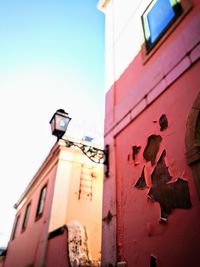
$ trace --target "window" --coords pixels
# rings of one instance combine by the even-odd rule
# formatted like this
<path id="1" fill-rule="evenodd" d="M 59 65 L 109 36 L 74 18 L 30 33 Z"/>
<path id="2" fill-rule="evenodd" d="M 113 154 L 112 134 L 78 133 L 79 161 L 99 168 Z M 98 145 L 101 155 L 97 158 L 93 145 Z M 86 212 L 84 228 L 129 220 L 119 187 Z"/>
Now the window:
<path id="1" fill-rule="evenodd" d="M 42 215 L 44 208 L 45 201 L 46 195 L 47 186 L 46 185 L 41 189 L 38 205 L 36 215 L 36 219 L 40 218 Z"/>
<path id="2" fill-rule="evenodd" d="M 15 221 L 15 222 L 12 235 L 12 240 L 15 238 L 17 229 L 19 222 L 19 220 L 20 216 L 18 215 Z"/>
<path id="3" fill-rule="evenodd" d="M 22 227 L 22 231 L 24 231 L 26 229 L 28 221 L 30 210 L 31 204 L 29 203 L 26 208 L 26 209 L 23 222 Z"/>
<path id="4" fill-rule="evenodd" d="M 142 21 L 145 40 L 147 52 L 153 47 L 155 43 L 159 40 L 169 27 L 177 18 L 178 16 L 182 14 L 183 10 L 182 6 L 178 0 L 153 0 L 142 15 Z"/>

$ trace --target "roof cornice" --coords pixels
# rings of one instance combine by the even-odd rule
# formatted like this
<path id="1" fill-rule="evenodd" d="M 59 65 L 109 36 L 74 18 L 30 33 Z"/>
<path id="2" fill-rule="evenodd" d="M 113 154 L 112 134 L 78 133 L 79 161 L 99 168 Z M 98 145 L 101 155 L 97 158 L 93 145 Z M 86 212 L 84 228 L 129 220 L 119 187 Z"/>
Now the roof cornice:
<path id="1" fill-rule="evenodd" d="M 36 173 L 25 189 L 23 193 L 20 197 L 16 204 L 14 204 L 14 208 L 17 209 L 24 203 L 24 200 L 27 195 L 30 191 L 32 187 L 36 184 L 38 180 L 40 180 L 42 176 L 43 176 L 50 171 L 50 170 L 58 161 L 60 152 L 64 150 L 66 150 L 70 149 L 66 147 L 65 142 L 61 139 L 60 138 L 59 142 L 56 142 L 51 149 L 49 153 Z M 86 145 L 89 143 L 87 141 L 79 140 L 69 137 L 67 137 L 67 140 L 74 142 L 80 142 Z M 99 148 L 99 145 L 96 145 L 92 143 L 90 145 L 93 147 Z M 82 153 L 80 149 L 79 153 Z"/>
<path id="2" fill-rule="evenodd" d="M 111 0 L 100 0 L 98 3 L 97 7 L 99 7 L 97 8 L 103 12 L 105 12 L 105 10 L 107 6 L 110 1 Z"/>
<path id="3" fill-rule="evenodd" d="M 40 167 L 27 186 L 17 202 L 17 203 L 14 204 L 14 208 L 17 209 L 19 206 L 23 201 L 23 200 L 29 191 L 32 187 L 42 175 L 45 171 L 48 171 L 49 166 L 50 162 L 54 161 L 56 158 L 56 162 L 58 159 L 58 155 L 60 151 L 60 145 L 57 143 L 55 143 L 49 153 Z"/>

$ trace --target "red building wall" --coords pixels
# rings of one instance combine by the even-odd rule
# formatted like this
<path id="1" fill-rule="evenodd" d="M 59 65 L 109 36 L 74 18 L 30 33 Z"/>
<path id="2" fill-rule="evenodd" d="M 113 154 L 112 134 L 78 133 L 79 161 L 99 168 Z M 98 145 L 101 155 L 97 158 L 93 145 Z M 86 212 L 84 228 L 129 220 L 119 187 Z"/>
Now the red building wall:
<path id="1" fill-rule="evenodd" d="M 153 52 L 145 63 L 142 49 L 127 67 L 119 78 L 112 86 L 106 95 L 105 136 L 105 143 L 110 145 L 110 177 L 104 181 L 103 217 L 110 220 L 104 220 L 103 231 L 102 258 L 103 266 L 113 266 L 118 262 L 137 267 L 154 266 L 170 267 L 180 266 L 184 267 L 191 266 L 196 267 L 200 266 L 200 261 L 198 250 L 200 243 L 200 204 L 191 169 L 186 160 L 186 152 L 185 141 L 188 116 L 200 91 L 200 1 L 192 1 L 192 8 L 189 12 L 173 31 Z M 150 199 L 150 189 L 155 186 L 153 175 L 164 150 L 166 154 L 161 169 L 171 176 L 166 183 L 161 183 L 160 187 L 155 187 L 157 195 Z M 153 164 L 146 160 L 143 154 L 147 145 L 147 139 L 153 135 L 159 136 L 160 145 L 153 144 L 150 153 L 157 147 L 156 159 Z M 167 203 L 173 203 L 167 217 L 161 220 L 161 209 Z M 159 120 L 162 115 L 166 115 L 169 124 L 165 130 L 160 130 Z M 145 187 L 136 187 L 138 180 L 145 182 Z M 189 189 L 189 200 L 187 190 L 177 188 L 182 184 Z M 172 193 L 168 194 L 168 187 L 177 187 Z M 132 146 L 138 147 L 138 151 L 133 155 Z M 181 199 L 181 205 L 176 203 L 177 197 Z"/>
<path id="2" fill-rule="evenodd" d="M 155 255 L 162 266 L 199 266 L 198 248 L 200 243 L 199 216 L 200 208 L 199 201 L 193 180 L 191 170 L 186 163 L 184 143 L 185 139 L 185 125 L 191 106 L 196 97 L 196 86 L 200 87 L 200 81 L 191 87 L 190 75 L 196 80 L 199 74 L 198 70 L 199 62 L 197 67 L 192 69 L 181 79 L 180 79 L 155 102 L 144 111 L 141 116 L 137 117 L 134 122 L 126 127 L 120 134 L 116 136 L 116 161 L 117 197 L 119 205 L 117 205 L 118 222 L 118 244 L 120 244 L 118 252 L 121 257 L 128 260 L 129 266 L 148 266 L 149 260 L 151 254 Z M 179 177 L 189 182 L 188 183 L 192 205 L 191 209 L 173 209 L 171 214 L 169 215 L 167 223 L 161 224 L 159 221 L 161 213 L 159 203 L 148 198 L 148 187 L 143 190 L 139 190 L 134 186 L 141 176 L 144 165 L 147 164 L 143 157 L 143 152 L 146 145 L 147 139 L 151 134 L 160 135 L 162 139 L 156 160 L 158 160 L 163 150 L 167 150 L 165 160 L 169 165 L 169 171 L 172 177 L 171 182 L 175 182 Z M 161 132 L 159 124 L 159 117 L 163 114 L 167 115 L 169 125 L 167 129 Z M 141 149 L 136 156 L 135 161 L 132 158 L 132 145 L 140 145 Z M 147 165 L 148 172 L 152 173 L 154 167 Z M 190 87 L 190 92 L 188 95 L 188 87 Z M 181 88 L 181 92 L 177 88 Z"/>

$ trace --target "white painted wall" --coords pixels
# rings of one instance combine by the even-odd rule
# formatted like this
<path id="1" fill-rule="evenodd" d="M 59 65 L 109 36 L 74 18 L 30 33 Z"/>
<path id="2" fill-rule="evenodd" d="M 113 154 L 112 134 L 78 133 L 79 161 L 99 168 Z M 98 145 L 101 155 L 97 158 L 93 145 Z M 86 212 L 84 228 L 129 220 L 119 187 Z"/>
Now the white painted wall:
<path id="1" fill-rule="evenodd" d="M 120 76 L 124 71 L 139 52 L 144 41 L 144 37 L 143 33 L 141 20 L 141 16 L 150 2 L 150 0 L 110 0 L 106 7 L 103 10 L 105 14 L 105 42 L 106 54 L 105 58 L 106 74 L 106 78 L 105 87 L 106 91 L 109 90 L 112 85 Z"/>

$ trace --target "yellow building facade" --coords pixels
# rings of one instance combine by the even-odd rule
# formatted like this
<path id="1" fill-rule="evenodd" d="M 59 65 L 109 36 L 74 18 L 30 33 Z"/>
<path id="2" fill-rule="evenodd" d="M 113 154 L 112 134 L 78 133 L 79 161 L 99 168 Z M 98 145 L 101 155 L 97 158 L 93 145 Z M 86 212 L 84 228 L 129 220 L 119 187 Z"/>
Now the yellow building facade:
<path id="1" fill-rule="evenodd" d="M 61 140 L 54 145 L 49 154 L 38 171 L 29 184 L 15 206 L 17 211 L 15 220 L 10 240 L 8 244 L 7 253 L 4 263 L 4 267 L 17 267 L 22 266 L 47 267 L 60 266 L 64 267 L 73 266 L 100 266 L 101 252 L 102 193 L 103 175 L 103 165 L 95 163 L 86 157 L 78 147 L 66 147 L 65 142 Z M 78 141 L 86 145 L 95 146 L 90 142 Z"/>

